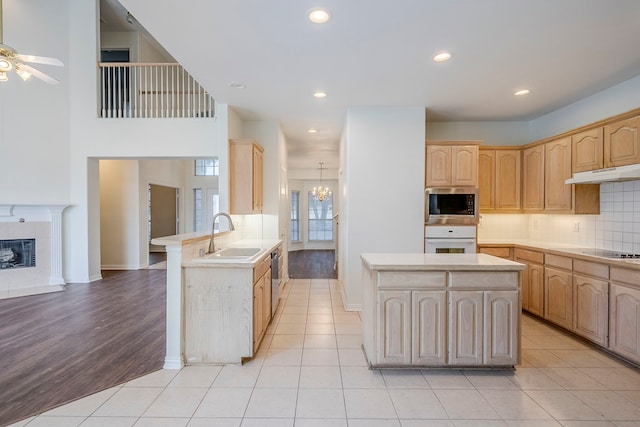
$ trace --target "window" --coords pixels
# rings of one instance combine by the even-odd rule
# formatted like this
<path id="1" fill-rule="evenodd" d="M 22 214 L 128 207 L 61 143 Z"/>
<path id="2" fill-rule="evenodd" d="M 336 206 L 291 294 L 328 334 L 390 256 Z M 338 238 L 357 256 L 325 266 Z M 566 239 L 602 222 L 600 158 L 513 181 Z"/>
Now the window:
<path id="1" fill-rule="evenodd" d="M 195 176 L 219 176 L 219 161 L 217 157 L 212 159 L 195 159 Z"/>
<path id="2" fill-rule="evenodd" d="M 194 196 L 194 216 L 193 231 L 199 231 L 203 230 L 202 225 L 202 188 L 193 188 Z"/>
<path id="3" fill-rule="evenodd" d="M 315 200 L 311 192 L 308 193 L 309 207 L 309 214 L 308 218 L 309 230 L 309 241 L 333 241 L 333 204 L 331 196 L 323 201 Z"/>
<path id="4" fill-rule="evenodd" d="M 300 242 L 301 239 L 300 234 L 300 224 L 299 217 L 300 215 L 299 198 L 300 191 L 291 191 L 291 226 L 290 225 L 291 232 L 291 242 Z"/>

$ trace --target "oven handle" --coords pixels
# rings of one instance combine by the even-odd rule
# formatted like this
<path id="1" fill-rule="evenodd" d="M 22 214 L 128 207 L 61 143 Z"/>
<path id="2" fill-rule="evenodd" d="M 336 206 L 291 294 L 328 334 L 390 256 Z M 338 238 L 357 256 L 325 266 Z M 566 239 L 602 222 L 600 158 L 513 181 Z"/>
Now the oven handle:
<path id="1" fill-rule="evenodd" d="M 426 242 L 429 243 L 449 243 L 447 242 L 454 243 L 475 243 L 477 239 L 467 238 L 426 238 Z"/>

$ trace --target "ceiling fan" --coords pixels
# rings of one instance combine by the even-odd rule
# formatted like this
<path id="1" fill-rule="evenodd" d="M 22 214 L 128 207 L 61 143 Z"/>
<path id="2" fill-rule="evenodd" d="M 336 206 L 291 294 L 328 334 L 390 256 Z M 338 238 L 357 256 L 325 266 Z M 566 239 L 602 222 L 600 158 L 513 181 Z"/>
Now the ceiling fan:
<path id="1" fill-rule="evenodd" d="M 11 46 L 3 44 L 2 19 L 2 0 L 0 0 L 0 82 L 8 80 L 7 72 L 14 69 L 19 76 L 25 81 L 33 76 L 49 84 L 55 84 L 59 83 L 57 80 L 38 70 L 25 63 L 31 63 L 61 66 L 65 65 L 61 61 L 55 58 L 31 55 L 17 53 Z"/>

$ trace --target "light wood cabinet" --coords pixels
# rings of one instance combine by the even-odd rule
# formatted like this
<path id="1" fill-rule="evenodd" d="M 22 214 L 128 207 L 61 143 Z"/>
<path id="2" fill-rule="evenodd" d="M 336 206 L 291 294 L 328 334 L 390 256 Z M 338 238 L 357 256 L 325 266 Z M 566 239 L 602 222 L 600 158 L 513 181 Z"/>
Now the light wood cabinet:
<path id="1" fill-rule="evenodd" d="M 485 149 L 481 147 L 479 154 L 479 176 L 480 208 L 481 212 L 518 212 L 521 208 L 521 149 Z"/>
<path id="2" fill-rule="evenodd" d="M 571 136 L 572 150 L 572 173 L 601 169 L 603 167 L 604 152 L 603 131 L 603 127 L 599 127 L 593 129 L 587 130 Z"/>
<path id="3" fill-rule="evenodd" d="M 518 348 L 519 324 L 518 320 L 519 312 L 518 291 L 486 291 L 484 294 L 484 347 L 483 351 L 485 364 L 507 365 L 517 363 Z"/>
<path id="4" fill-rule="evenodd" d="M 254 352 L 256 352 L 263 338 L 271 319 L 271 279 L 270 256 L 266 256 L 260 261 L 254 269 L 253 302 L 253 346 Z"/>
<path id="5" fill-rule="evenodd" d="M 544 315 L 544 269 L 543 265 L 544 259 L 544 253 L 517 248 L 514 251 L 514 261 L 526 264 L 527 268 L 522 274 L 522 308 L 531 313 L 541 317 Z"/>
<path id="6" fill-rule="evenodd" d="M 372 270 L 366 267 L 363 271 L 363 346 L 370 366 L 513 366 L 519 362 L 519 274 L 522 267 L 514 263 L 513 270 L 494 270 L 483 268 L 477 271 L 465 269 L 411 271 L 403 270 Z"/>
<path id="7" fill-rule="evenodd" d="M 436 144 L 427 143 L 426 150 L 426 164 L 425 187 L 446 187 L 451 186 L 455 187 L 466 186 L 476 187 L 478 183 L 478 145 L 463 145 L 451 143 L 446 145 L 444 142 Z"/>
<path id="8" fill-rule="evenodd" d="M 608 301 L 609 295 L 608 291 L 609 285 L 607 281 L 601 280 L 583 275 L 574 273 L 573 280 L 573 331 L 578 334 L 596 343 L 606 347 L 608 339 Z"/>
<path id="9" fill-rule="evenodd" d="M 620 268 L 612 266 L 610 276 L 609 335 L 609 349 L 625 358 L 640 364 L 640 286 L 640 271 Z"/>
<path id="10" fill-rule="evenodd" d="M 476 291 L 449 291 L 449 364 L 454 365 L 480 365 L 483 360 L 483 293 Z"/>
<path id="11" fill-rule="evenodd" d="M 513 248 L 504 246 L 488 246 L 478 245 L 478 252 L 483 253 L 494 256 L 511 260 L 513 259 Z"/>
<path id="12" fill-rule="evenodd" d="M 640 124 L 640 116 L 634 117 L 608 124 L 604 126 L 604 167 L 621 166 L 640 163 L 640 138 L 639 134 Z"/>
<path id="13" fill-rule="evenodd" d="M 572 208 L 572 185 L 565 184 L 565 180 L 572 177 L 571 166 L 571 138 L 563 138 L 545 144 L 545 153 L 544 157 L 545 169 L 545 181 L 544 188 L 545 202 L 544 206 L 545 212 L 551 213 L 570 212 Z"/>
<path id="14" fill-rule="evenodd" d="M 380 364 L 391 365 L 406 365 L 411 364 L 411 291 L 380 291 L 378 295 L 378 311 L 377 316 L 380 326 L 378 330 L 378 342 L 380 343 L 377 357 Z"/>
<path id="15" fill-rule="evenodd" d="M 545 177 L 544 173 L 545 169 L 545 152 L 543 144 L 523 149 L 523 179 L 522 206 L 523 210 L 529 212 L 542 212 L 544 209 L 544 201 L 545 195 L 544 191 Z"/>
<path id="16" fill-rule="evenodd" d="M 547 254 L 545 257 L 544 275 L 545 279 L 544 296 L 545 294 L 544 318 L 558 325 L 570 330 L 573 323 L 573 291 L 571 265 L 572 260 L 570 258 Z"/>
<path id="17" fill-rule="evenodd" d="M 233 214 L 247 214 L 258 213 L 262 211 L 263 203 L 263 148 L 253 140 L 231 140 L 229 147 L 230 179 L 230 212 Z"/>
<path id="18" fill-rule="evenodd" d="M 412 291 L 412 356 L 411 363 L 415 365 L 443 365 L 446 361 L 446 340 L 447 320 L 446 316 L 447 310 L 446 291 Z"/>

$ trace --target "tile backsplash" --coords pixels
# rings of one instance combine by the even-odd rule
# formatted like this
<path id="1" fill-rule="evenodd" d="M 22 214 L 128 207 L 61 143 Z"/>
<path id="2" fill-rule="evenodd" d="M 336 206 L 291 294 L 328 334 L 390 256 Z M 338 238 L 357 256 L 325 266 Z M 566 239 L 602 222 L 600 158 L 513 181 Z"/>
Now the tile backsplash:
<path id="1" fill-rule="evenodd" d="M 599 248 L 627 252 L 640 253 L 640 180 L 600 184 L 600 199 L 601 207 L 599 215 L 521 214 L 506 215 L 496 214 L 483 214 L 478 230 L 478 235 L 480 242 L 495 239 L 525 239 L 563 245 Z"/>

